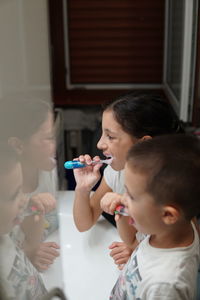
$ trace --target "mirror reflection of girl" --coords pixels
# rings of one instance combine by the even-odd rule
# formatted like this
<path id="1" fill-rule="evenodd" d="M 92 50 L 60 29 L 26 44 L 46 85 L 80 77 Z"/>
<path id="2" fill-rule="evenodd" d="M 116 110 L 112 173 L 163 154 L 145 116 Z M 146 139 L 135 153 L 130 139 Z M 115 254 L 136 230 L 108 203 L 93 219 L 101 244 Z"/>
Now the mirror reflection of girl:
<path id="1" fill-rule="evenodd" d="M 19 217 L 24 206 L 25 200 L 22 190 L 22 185 L 23 181 L 22 176 L 22 171 L 18 156 L 14 150 L 8 144 L 0 143 L 0 279 L 1 287 L 4 292 L 4 299 L 42 299 L 47 292 L 42 279 L 38 271 L 34 267 L 24 253 L 24 251 L 15 244 L 9 234 L 11 232 L 18 222 Z"/>
<path id="2" fill-rule="evenodd" d="M 97 146 L 102 152 L 104 156 L 113 158 L 112 163 L 105 168 L 101 182 L 96 191 L 91 196 L 90 191 L 100 179 L 100 170 L 101 164 L 91 164 L 92 160 L 99 160 L 98 156 L 92 158 L 88 155 L 80 155 L 79 160 L 91 165 L 84 168 L 78 169 L 74 169 L 74 173 L 76 182 L 74 208 L 74 220 L 77 227 L 80 231 L 85 231 L 92 227 L 97 221 L 102 212 L 100 205 L 101 198 L 106 195 L 108 201 L 113 202 L 113 209 L 115 205 L 114 199 L 124 193 L 124 170 L 126 155 L 131 146 L 137 143 L 158 135 L 173 133 L 179 131 L 179 123 L 170 105 L 163 100 L 156 96 L 138 93 L 129 93 L 121 97 L 105 106 L 102 117 L 102 134 Z M 130 248 L 123 243 L 115 242 L 110 245 L 111 255 L 117 265 L 124 264 L 127 260 L 132 252 L 134 245 Z M 135 232 L 133 228 L 133 236 Z"/>
<path id="3" fill-rule="evenodd" d="M 29 202 L 24 214 L 26 216 L 20 226 L 20 230 L 15 229 L 12 233 L 12 237 L 18 245 L 22 247 L 34 265 L 40 270 L 44 270 L 48 268 L 59 254 L 57 250 L 59 249 L 59 245 L 54 242 L 44 242 L 44 239 L 51 233 L 58 228 L 57 214 L 55 209 L 56 205 L 55 194 L 56 196 L 56 180 L 55 141 L 53 125 L 53 117 L 52 108 L 49 103 L 35 99 L 22 99 L 11 98 L 7 99 L 2 99 L 0 103 L 0 111 L 1 116 L 0 121 L 3 125 L 0 135 L 1 140 L 7 141 L 16 151 L 19 154 L 22 167 L 23 179 L 23 191 L 27 196 Z M 36 207 L 39 213 L 37 216 L 33 215 L 30 210 L 32 206 Z"/>

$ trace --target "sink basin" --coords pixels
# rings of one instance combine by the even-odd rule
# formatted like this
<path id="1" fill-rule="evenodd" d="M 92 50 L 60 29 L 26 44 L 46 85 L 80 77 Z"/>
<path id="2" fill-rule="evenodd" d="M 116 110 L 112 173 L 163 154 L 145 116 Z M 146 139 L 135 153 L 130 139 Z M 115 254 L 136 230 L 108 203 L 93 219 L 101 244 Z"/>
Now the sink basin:
<path id="1" fill-rule="evenodd" d="M 74 191 L 60 191 L 58 195 L 59 204 L 58 208 L 59 220 L 59 237 L 57 232 L 53 233 L 48 239 L 50 241 L 56 241 L 60 240 L 61 251 L 61 256 L 57 259 L 50 269 L 43 274 L 44 281 L 48 289 L 58 286 L 62 288 L 68 300 L 104 300 L 108 299 L 111 291 L 119 275 L 119 271 L 110 256 L 108 246 L 114 241 L 120 241 L 116 228 L 112 226 L 109 222 L 102 217 L 99 220 L 96 225 L 86 232 L 80 233 L 75 226 L 72 213 L 74 195 Z"/>

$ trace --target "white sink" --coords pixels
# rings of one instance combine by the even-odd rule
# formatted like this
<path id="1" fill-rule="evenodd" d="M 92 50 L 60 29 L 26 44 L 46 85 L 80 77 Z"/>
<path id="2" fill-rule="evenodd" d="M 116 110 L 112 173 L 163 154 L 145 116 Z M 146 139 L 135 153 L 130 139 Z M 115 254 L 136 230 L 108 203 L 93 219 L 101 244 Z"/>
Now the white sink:
<path id="1" fill-rule="evenodd" d="M 116 229 L 102 217 L 99 220 L 95 226 L 87 232 L 81 233 L 75 227 L 73 219 L 72 210 L 74 195 L 74 191 L 59 192 L 59 219 L 60 227 L 59 231 L 61 250 L 61 257 L 57 259 L 50 269 L 43 274 L 44 280 L 48 289 L 57 286 L 61 287 L 64 291 L 68 300 L 104 300 L 109 299 L 110 292 L 118 277 L 119 271 L 110 256 L 108 246 L 114 241 L 119 241 L 120 239 Z M 58 241 L 58 234 L 54 233 L 54 241 Z M 51 236 L 47 239 L 53 241 Z"/>

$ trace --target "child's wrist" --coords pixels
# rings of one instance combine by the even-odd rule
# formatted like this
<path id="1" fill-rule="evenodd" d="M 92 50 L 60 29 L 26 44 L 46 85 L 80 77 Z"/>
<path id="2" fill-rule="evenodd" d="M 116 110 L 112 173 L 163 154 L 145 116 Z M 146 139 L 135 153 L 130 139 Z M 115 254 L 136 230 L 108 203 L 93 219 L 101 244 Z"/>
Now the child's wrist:
<path id="1" fill-rule="evenodd" d="M 90 193 L 92 189 L 92 188 L 93 187 L 89 186 L 76 185 L 75 190 L 76 193 L 79 193 L 90 194 Z"/>

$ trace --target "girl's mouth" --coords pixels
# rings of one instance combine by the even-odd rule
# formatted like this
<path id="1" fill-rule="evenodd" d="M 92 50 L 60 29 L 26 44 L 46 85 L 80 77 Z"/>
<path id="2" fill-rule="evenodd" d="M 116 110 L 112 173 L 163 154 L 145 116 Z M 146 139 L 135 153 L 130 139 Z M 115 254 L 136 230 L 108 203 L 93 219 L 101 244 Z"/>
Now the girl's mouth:
<path id="1" fill-rule="evenodd" d="M 111 165 L 113 160 L 113 157 L 108 157 L 106 158 L 107 164 Z"/>
<path id="2" fill-rule="evenodd" d="M 110 155 L 104 154 L 105 158 L 106 156 L 106 160 L 107 160 L 109 165 L 113 163 L 112 162 L 114 158 L 112 155 Z"/>
<path id="3" fill-rule="evenodd" d="M 55 166 L 57 162 L 55 157 L 49 157 L 50 160 Z"/>

